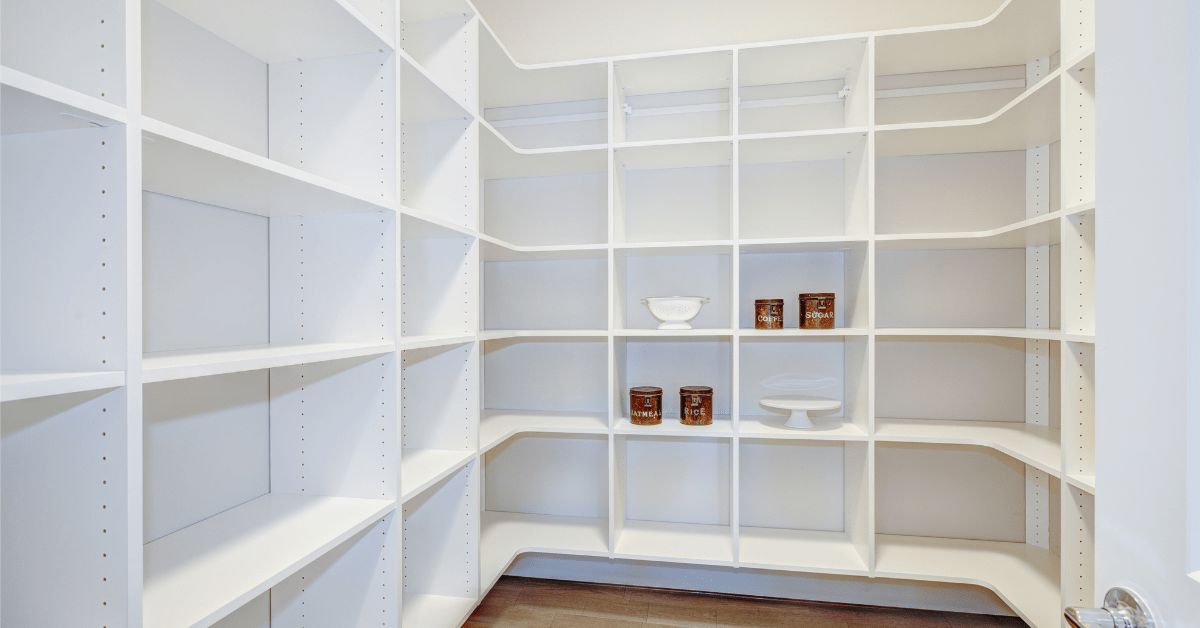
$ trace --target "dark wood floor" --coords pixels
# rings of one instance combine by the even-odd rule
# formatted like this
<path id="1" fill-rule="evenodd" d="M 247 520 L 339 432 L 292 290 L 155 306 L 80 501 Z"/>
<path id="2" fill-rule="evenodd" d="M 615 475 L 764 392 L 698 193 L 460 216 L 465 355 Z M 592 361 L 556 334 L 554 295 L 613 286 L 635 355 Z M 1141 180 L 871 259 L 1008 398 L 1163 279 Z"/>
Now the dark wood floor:
<path id="1" fill-rule="evenodd" d="M 505 576 L 492 590 L 463 628 L 654 628 L 658 627 L 745 628 L 1027 628 L 1020 618 L 807 602 L 774 599 L 702 594 L 674 591 L 510 577 Z"/>

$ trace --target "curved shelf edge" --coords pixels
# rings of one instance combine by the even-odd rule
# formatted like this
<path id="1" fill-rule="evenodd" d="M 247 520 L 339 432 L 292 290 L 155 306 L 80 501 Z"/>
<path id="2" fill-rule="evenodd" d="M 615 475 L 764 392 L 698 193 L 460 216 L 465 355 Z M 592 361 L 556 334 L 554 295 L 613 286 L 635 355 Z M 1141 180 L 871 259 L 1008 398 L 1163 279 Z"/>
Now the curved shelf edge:
<path id="1" fill-rule="evenodd" d="M 877 133 L 884 134 L 905 131 L 957 128 L 985 125 L 998 119 L 1013 109 L 1042 91 L 1050 84 L 1059 79 L 1063 71 L 1060 67 L 1010 101 L 994 113 L 983 117 L 958 120 L 927 122 L 904 123 L 880 125 L 876 127 Z"/>
<path id="2" fill-rule="evenodd" d="M 875 441 L 881 442 L 977 446 L 992 449 L 1057 478 L 1065 476 L 1057 463 L 1060 455 L 1061 441 L 1056 429 L 1019 423 L 905 419 L 876 418 Z M 1050 448 L 1049 440 L 1054 439 L 1055 457 L 1038 457 L 1011 442 L 1007 444 L 989 436 L 987 431 L 1007 430 L 1006 436 L 1016 441 L 1042 442 Z M 954 430 L 949 435 L 933 435 L 933 431 L 939 429 Z M 1045 431 L 1044 436 L 1038 436 L 1030 431 Z M 901 432 L 892 436 L 886 432 L 893 430 Z M 970 434 L 974 430 L 978 430 L 980 434 Z"/>
<path id="3" fill-rule="evenodd" d="M 609 434 L 607 413 L 562 412 L 553 412 L 483 409 L 480 425 L 480 456 L 518 435 L 528 433 L 545 434 L 605 435 Z M 551 420 L 561 424 L 556 425 L 551 423 Z M 490 429 L 493 433 L 484 435 Z"/>
<path id="4" fill-rule="evenodd" d="M 937 249 L 939 243 L 959 240 L 968 245 L 954 248 L 1021 248 L 1057 244 L 1059 240 L 1058 230 L 1053 228 L 1060 218 L 1070 215 L 1068 210 L 1060 210 L 993 229 L 967 232 L 924 233 L 908 234 L 882 234 L 875 236 L 879 250 L 902 250 L 922 248 L 921 244 L 928 244 L 927 248 Z M 1031 243 L 1027 238 L 1026 243 L 1009 247 L 991 244 L 981 247 L 970 246 L 970 244 L 983 244 L 985 240 L 999 238 L 1028 229 L 1032 230 L 1039 227 L 1048 229 L 1044 242 Z M 905 246 L 911 243 L 917 246 Z"/>

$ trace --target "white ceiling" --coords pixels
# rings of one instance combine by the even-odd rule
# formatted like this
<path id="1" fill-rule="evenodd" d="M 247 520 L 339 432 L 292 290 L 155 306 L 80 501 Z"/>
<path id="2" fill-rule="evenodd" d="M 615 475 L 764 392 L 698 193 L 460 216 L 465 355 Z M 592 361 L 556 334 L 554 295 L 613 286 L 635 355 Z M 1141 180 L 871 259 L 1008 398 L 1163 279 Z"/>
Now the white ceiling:
<path id="1" fill-rule="evenodd" d="M 519 63 L 530 64 L 759 42 L 980 20 L 993 13 L 1005 0 L 474 0 L 475 5 Z"/>

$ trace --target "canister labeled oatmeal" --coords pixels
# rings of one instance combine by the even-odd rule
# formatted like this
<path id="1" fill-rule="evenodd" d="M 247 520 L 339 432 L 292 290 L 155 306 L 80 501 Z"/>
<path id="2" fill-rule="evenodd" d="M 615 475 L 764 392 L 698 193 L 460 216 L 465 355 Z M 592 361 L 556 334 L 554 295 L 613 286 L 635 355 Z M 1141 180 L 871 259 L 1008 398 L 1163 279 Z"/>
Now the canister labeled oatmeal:
<path id="1" fill-rule="evenodd" d="M 697 426 L 702 425 L 711 425 L 713 421 L 713 388 L 706 386 L 684 386 L 679 389 L 680 397 L 680 422 L 685 425 Z"/>
<path id="2" fill-rule="evenodd" d="M 806 293 L 799 295 L 799 329 L 834 329 L 835 312 L 835 293 Z"/>
<path id="3" fill-rule="evenodd" d="M 657 425 L 662 423 L 662 398 L 663 390 L 658 387 L 645 386 L 630 388 L 630 415 L 631 423 L 635 425 Z"/>
<path id="4" fill-rule="evenodd" d="M 755 300 L 755 329 L 783 329 L 783 311 L 784 303 L 783 299 L 771 299 L 767 300 Z"/>

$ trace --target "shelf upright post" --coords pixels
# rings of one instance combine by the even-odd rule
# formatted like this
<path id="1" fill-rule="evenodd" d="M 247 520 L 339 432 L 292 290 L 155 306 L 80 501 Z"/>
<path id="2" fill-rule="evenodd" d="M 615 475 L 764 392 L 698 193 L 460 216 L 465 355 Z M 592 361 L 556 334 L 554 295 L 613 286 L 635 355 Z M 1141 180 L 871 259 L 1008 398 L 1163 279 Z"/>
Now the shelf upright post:
<path id="1" fill-rule="evenodd" d="M 403 324 L 403 217 L 397 212 L 394 224 L 393 299 L 393 336 L 396 348 L 393 356 L 391 381 L 397 383 L 393 386 L 392 405 L 396 410 L 393 414 L 394 421 L 393 432 L 397 437 L 390 455 L 395 461 L 395 478 L 394 482 L 397 505 L 392 515 L 395 522 L 391 529 L 403 531 L 403 484 L 402 480 L 403 432 L 403 365 L 401 343 Z M 401 79 L 403 64 L 400 58 L 400 38 L 403 26 L 400 0 L 389 0 L 393 3 L 392 16 L 392 35 L 396 50 L 393 54 L 394 101 L 392 105 L 395 119 L 394 136 L 395 157 L 394 161 L 394 196 L 397 208 L 402 204 L 404 179 L 403 172 L 403 121 L 401 104 L 404 86 Z M 398 628 L 403 625 L 403 592 L 404 542 L 389 543 L 387 554 L 399 568 L 394 581 L 399 585 L 395 593 L 395 602 L 392 607 Z"/>
<path id="2" fill-rule="evenodd" d="M 617 506 L 616 455 L 616 436 L 614 432 L 618 410 L 622 399 L 623 391 L 617 389 L 616 369 L 620 367 L 616 359 L 614 330 L 616 322 L 615 307 L 617 286 L 614 241 L 616 227 L 615 204 L 615 118 L 616 113 L 615 100 L 615 64 L 611 60 L 607 62 L 607 133 L 606 137 L 607 199 L 607 322 L 608 398 L 609 408 L 607 425 L 608 435 L 608 550 L 610 556 L 615 555 Z"/>
<path id="3" fill-rule="evenodd" d="M 125 443 L 127 510 L 126 517 L 127 597 L 127 623 L 129 628 L 143 628 L 143 514 L 144 506 L 143 483 L 143 397 L 142 382 L 143 319 L 142 254 L 142 192 L 143 188 L 142 145 L 142 4 L 140 0 L 125 0 L 125 94 L 127 115 L 125 129 L 126 224 L 125 303 L 126 327 L 125 387 L 126 423 Z"/>
<path id="4" fill-rule="evenodd" d="M 731 338 L 731 383 L 730 412 L 733 431 L 730 449 L 730 525 L 732 537 L 733 562 L 735 566 L 740 564 L 740 438 L 739 434 L 740 364 L 740 335 L 739 307 L 742 297 L 740 290 L 740 124 L 740 48 L 730 50 L 731 62 L 731 74 L 728 94 L 729 104 L 729 129 L 733 139 L 729 171 L 730 183 L 729 216 L 732 245 L 730 264 L 731 295 L 729 319 L 733 334 Z"/>
<path id="5" fill-rule="evenodd" d="M 876 456 L 875 427 L 876 369 L 876 179 L 876 101 L 875 96 L 876 50 L 877 38 L 872 35 L 867 38 L 867 125 L 868 129 L 867 146 L 867 271 L 868 294 L 867 303 L 867 422 L 868 433 L 867 472 L 867 567 L 870 577 L 875 577 L 876 531 L 875 468 Z"/>

